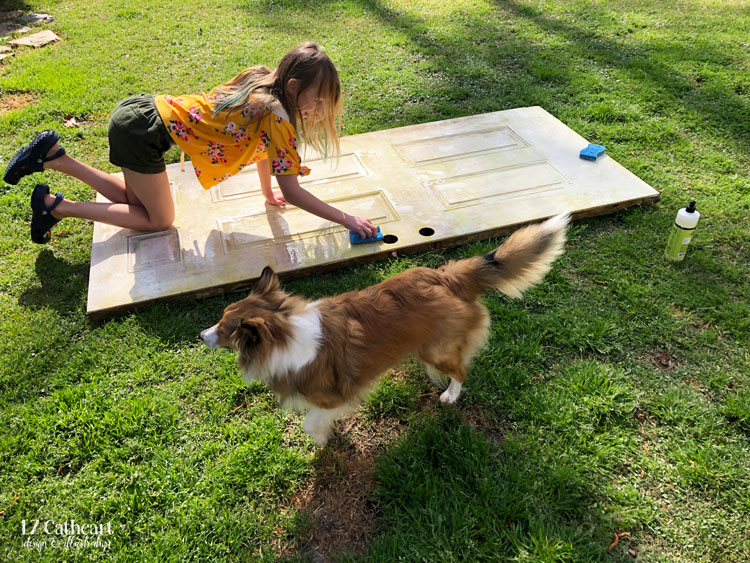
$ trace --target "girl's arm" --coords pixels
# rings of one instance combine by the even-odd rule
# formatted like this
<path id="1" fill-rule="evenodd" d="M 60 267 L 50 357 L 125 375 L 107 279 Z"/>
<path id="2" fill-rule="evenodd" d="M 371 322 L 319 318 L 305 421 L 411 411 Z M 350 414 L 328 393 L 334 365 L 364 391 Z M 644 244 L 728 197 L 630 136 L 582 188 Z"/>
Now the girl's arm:
<path id="1" fill-rule="evenodd" d="M 299 185 L 297 177 L 292 175 L 278 175 L 276 179 L 286 202 L 327 220 L 340 224 L 348 229 L 357 232 L 362 238 L 367 238 L 376 234 L 376 227 L 370 220 L 349 215 L 327 204 L 310 193 Z"/>
<path id="2" fill-rule="evenodd" d="M 263 195 L 268 203 L 278 206 L 283 206 L 287 203 L 282 195 L 278 195 L 272 191 L 270 168 L 266 159 L 257 162 L 257 169 Z"/>

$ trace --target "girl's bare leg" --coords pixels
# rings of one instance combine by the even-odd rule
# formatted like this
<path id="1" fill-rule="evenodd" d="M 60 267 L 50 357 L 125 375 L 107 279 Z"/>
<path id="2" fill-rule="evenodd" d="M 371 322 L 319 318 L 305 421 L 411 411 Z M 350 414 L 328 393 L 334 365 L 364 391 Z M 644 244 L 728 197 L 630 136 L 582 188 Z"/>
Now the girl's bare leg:
<path id="1" fill-rule="evenodd" d="M 77 175 L 71 174 L 87 183 L 110 199 L 100 188 L 120 196 L 121 202 L 105 203 L 77 202 L 65 199 L 51 212 L 52 216 L 59 219 L 67 217 L 77 217 L 141 231 L 151 231 L 165 229 L 172 225 L 175 216 L 174 203 L 166 171 L 155 174 L 144 174 L 123 167 L 124 180 L 122 188 L 110 178 L 103 178 L 104 173 L 80 163 L 71 158 L 74 171 L 97 184 L 97 187 Z M 52 194 L 45 196 L 45 205 L 50 206 L 54 201 Z M 126 203 L 132 196 L 139 203 Z M 51 162 L 56 162 L 65 158 L 64 156 Z M 63 168 L 67 165 L 64 161 Z"/>
<path id="2" fill-rule="evenodd" d="M 91 187 L 113 203 L 138 203 L 129 198 L 125 182 L 121 179 L 87 165 L 66 154 L 51 161 L 44 163 L 44 168 L 59 171 L 78 179 Z M 49 152 L 47 156 L 51 156 L 61 148 L 57 143 Z"/>

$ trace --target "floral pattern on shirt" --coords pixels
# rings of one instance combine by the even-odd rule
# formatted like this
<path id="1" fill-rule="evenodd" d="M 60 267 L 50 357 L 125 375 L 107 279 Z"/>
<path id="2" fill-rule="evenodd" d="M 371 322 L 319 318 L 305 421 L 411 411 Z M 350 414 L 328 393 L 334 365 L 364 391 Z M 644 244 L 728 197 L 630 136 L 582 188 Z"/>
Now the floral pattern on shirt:
<path id="1" fill-rule="evenodd" d="M 232 177 L 234 175 L 230 173 L 227 173 L 220 177 L 213 177 L 213 180 L 215 184 L 217 184 L 226 180 Z"/>
<path id="2" fill-rule="evenodd" d="M 208 145 L 208 149 L 202 153 L 208 156 L 212 164 L 224 163 L 228 162 L 225 151 L 226 147 L 224 144 L 212 141 L 209 141 Z"/>
<path id="3" fill-rule="evenodd" d="M 191 123 L 197 123 L 203 120 L 203 117 L 198 107 L 192 106 L 188 111 L 188 117 Z"/>
<path id="4" fill-rule="evenodd" d="M 199 137 L 194 133 L 193 129 L 182 122 L 174 120 L 170 120 L 167 130 L 174 135 L 185 141 L 189 140 L 190 135 L 196 139 Z"/>
<path id="5" fill-rule="evenodd" d="M 239 172 L 249 164 L 268 159 L 268 165 L 274 175 L 309 175 L 309 169 L 301 165 L 296 133 L 291 123 L 261 103 L 253 102 L 242 108 L 222 111 L 214 116 L 215 106 L 224 98 L 201 94 L 175 97 L 164 95 L 154 97 L 157 109 L 172 139 L 191 159 L 198 180 L 203 187 L 207 189 Z"/>
<path id="6" fill-rule="evenodd" d="M 283 149 L 278 149 L 276 152 L 278 158 L 273 159 L 271 162 L 271 167 L 273 175 L 278 175 L 283 174 L 287 172 L 291 169 L 292 165 L 292 160 L 289 158 L 287 158 L 289 152 Z"/>
<path id="7" fill-rule="evenodd" d="M 234 139 L 235 145 L 238 145 L 244 141 L 250 138 L 247 134 L 245 129 L 241 128 L 237 124 L 233 122 L 228 122 L 222 131 L 225 135 L 230 136 Z"/>

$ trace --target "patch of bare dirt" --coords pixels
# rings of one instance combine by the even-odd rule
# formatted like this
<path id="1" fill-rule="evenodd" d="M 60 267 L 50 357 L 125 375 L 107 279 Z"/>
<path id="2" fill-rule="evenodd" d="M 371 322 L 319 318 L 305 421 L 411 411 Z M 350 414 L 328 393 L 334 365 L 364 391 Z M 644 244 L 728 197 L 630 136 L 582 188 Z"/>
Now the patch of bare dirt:
<path id="1" fill-rule="evenodd" d="M 461 408 L 460 412 L 465 423 L 479 433 L 482 434 L 494 444 L 498 444 L 506 440 L 509 432 L 506 422 L 498 420 L 479 409 L 479 407 L 474 406 L 466 408 Z"/>
<path id="2" fill-rule="evenodd" d="M 353 418 L 345 418 L 337 423 L 332 437 L 328 445 L 316 454 L 313 476 L 297 493 L 293 499 L 293 506 L 308 518 L 308 524 L 301 532 L 293 553 L 290 548 L 281 555 L 290 556 L 296 553 L 317 562 L 328 561 L 335 555 L 343 552 L 362 553 L 377 528 L 378 508 L 372 494 L 376 483 L 375 472 L 377 458 L 387 445 L 396 439 L 402 431 L 399 424 L 369 423 L 363 420 L 360 413 Z"/>
<path id="3" fill-rule="evenodd" d="M 318 563 L 332 561 L 338 555 L 348 552 L 360 555 L 364 553 L 373 537 L 381 528 L 380 511 L 373 492 L 377 484 L 375 473 L 378 457 L 408 429 L 408 420 L 398 417 L 387 417 L 375 420 L 367 420 L 360 411 L 337 422 L 328 445 L 316 453 L 313 475 L 296 493 L 292 500 L 292 506 L 306 518 L 306 526 L 298 532 L 296 541 L 282 540 L 274 547 L 281 559 L 301 557 L 306 560 Z M 495 443 L 503 441 L 509 432 L 504 424 L 476 408 L 463 408 L 459 405 L 460 414 L 467 424 L 489 437 Z M 438 398 L 441 391 L 430 384 L 426 384 L 419 396 L 415 410 L 423 414 L 440 407 Z M 396 380 L 409 376 L 406 371 L 396 371 L 390 376 Z"/>
<path id="4" fill-rule="evenodd" d="M 647 355 L 650 361 L 655 368 L 663 372 L 671 371 L 677 367 L 679 363 L 673 355 L 666 349 L 662 349 L 661 351 L 654 351 L 647 353 Z"/>
<path id="5" fill-rule="evenodd" d="M 362 555 L 379 526 L 379 508 L 372 494 L 376 485 L 375 471 L 379 455 L 397 440 L 407 427 L 406 421 L 398 418 L 386 418 L 375 421 L 366 420 L 359 411 L 354 415 L 337 422 L 328 445 L 317 452 L 312 476 L 293 498 L 293 506 L 308 518 L 308 526 L 301 531 L 296 545 L 287 547 L 279 554 L 283 557 L 301 556 L 315 563 L 331 561 L 334 556 L 346 552 Z M 421 410 L 428 409 L 440 393 L 433 388 L 433 393 L 421 394 L 417 408 Z M 395 379 L 405 377 L 405 373 L 396 372 L 391 375 Z"/>
<path id="6" fill-rule="evenodd" d="M 0 115 L 3 115 L 30 105 L 36 103 L 37 97 L 30 93 L 24 92 L 20 92 L 16 93 L 4 94 L 0 97 Z"/>

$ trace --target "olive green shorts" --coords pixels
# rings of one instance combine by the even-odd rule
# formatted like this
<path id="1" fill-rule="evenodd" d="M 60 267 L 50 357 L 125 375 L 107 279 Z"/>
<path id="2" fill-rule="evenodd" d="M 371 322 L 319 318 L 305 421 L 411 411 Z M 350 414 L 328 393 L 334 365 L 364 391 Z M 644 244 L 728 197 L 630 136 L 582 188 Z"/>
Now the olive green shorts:
<path id="1" fill-rule="evenodd" d="M 173 142 L 157 110 L 153 95 L 139 95 L 121 101 L 116 107 L 110 119 L 108 131 L 110 150 L 110 162 L 115 165 L 146 174 L 153 174 L 165 171 L 164 153 L 172 146 Z"/>

